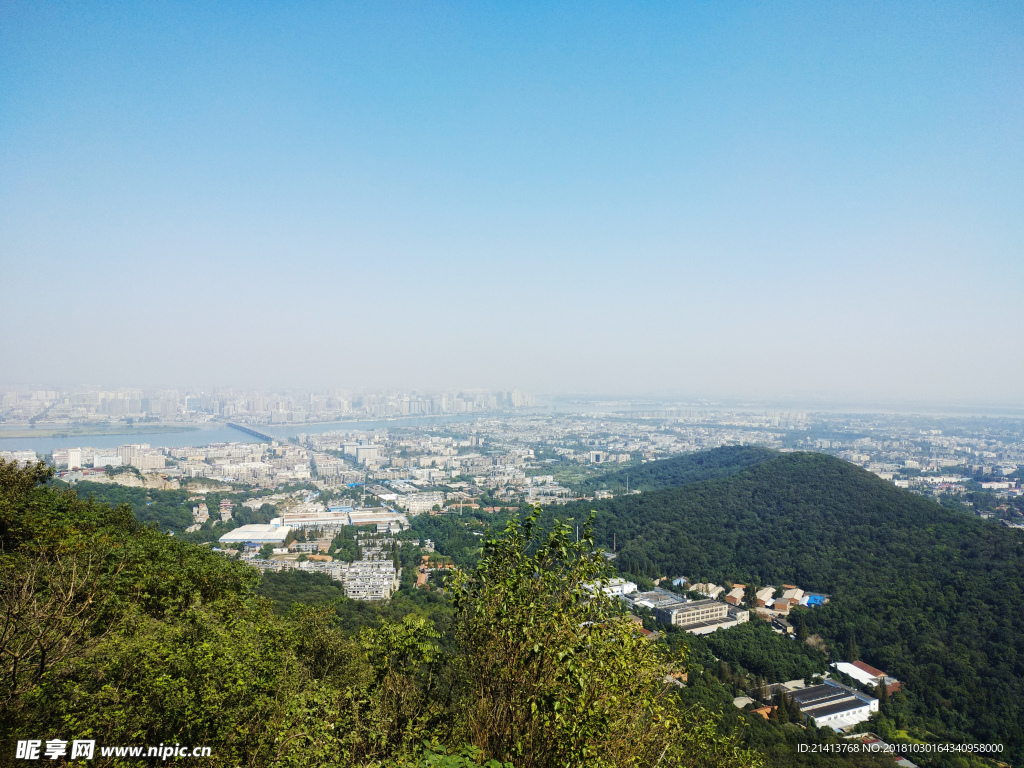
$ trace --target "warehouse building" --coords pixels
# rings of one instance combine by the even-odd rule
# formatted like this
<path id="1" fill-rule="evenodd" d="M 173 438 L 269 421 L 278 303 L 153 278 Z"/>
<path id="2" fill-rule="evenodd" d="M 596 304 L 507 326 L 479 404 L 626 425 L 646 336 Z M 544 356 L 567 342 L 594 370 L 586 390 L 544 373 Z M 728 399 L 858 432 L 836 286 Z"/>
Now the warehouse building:
<path id="1" fill-rule="evenodd" d="M 838 731 L 869 719 L 872 714 L 878 711 L 878 700 L 832 681 L 827 681 L 823 684 L 800 689 L 790 694 L 806 719 L 812 720 L 817 727 L 828 726 Z"/>
<path id="2" fill-rule="evenodd" d="M 884 682 L 890 694 L 901 689 L 901 682 L 895 678 L 888 675 L 884 672 L 861 661 L 856 661 L 852 663 L 844 662 L 833 663 L 832 667 L 845 674 L 863 685 L 875 687 Z"/>
<path id="3" fill-rule="evenodd" d="M 291 530 L 289 526 L 271 524 L 267 525 L 257 524 L 242 525 L 230 531 L 219 538 L 220 544 L 271 544 L 279 547 L 283 546 L 286 539 Z"/>

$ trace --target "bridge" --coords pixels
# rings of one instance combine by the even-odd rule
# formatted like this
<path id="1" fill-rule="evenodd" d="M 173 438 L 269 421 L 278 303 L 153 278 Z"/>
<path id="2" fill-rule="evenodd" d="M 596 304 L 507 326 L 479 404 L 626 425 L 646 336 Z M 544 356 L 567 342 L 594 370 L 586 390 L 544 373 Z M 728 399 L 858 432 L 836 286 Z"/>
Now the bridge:
<path id="1" fill-rule="evenodd" d="M 270 442 L 279 441 L 280 438 L 265 434 L 244 425 L 231 422 L 225 422 L 226 426 L 237 430 L 260 439 L 261 441 Z"/>

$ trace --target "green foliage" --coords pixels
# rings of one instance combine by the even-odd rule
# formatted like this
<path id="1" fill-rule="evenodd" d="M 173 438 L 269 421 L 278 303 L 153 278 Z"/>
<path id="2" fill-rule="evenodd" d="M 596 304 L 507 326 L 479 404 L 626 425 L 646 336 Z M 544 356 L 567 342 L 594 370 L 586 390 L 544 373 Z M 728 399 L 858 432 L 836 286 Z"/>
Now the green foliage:
<path id="1" fill-rule="evenodd" d="M 620 493 L 628 486 L 629 490 L 648 491 L 680 486 L 707 480 L 732 476 L 750 467 L 773 458 L 776 454 L 771 450 L 755 447 L 730 446 L 711 451 L 702 451 L 595 476 L 587 480 L 583 485 L 585 490 L 610 489 Z"/>
<path id="2" fill-rule="evenodd" d="M 289 681 L 287 657 L 278 656 L 280 631 L 266 624 L 264 609 L 247 599 L 257 579 L 251 570 L 137 524 L 128 506 L 113 508 L 80 499 L 74 492 L 29 485 L 46 480 L 46 472 L 37 468 L 21 472 L 0 461 L 0 520 L 4 521 L 0 571 L 0 603 L 6 620 L 0 638 L 0 737 L 7 743 L 19 734 L 70 732 L 123 744 L 139 740 L 202 743 L 203 739 L 222 738 L 225 764 L 241 753 L 255 755 L 264 752 L 263 737 L 251 735 L 250 728 L 273 709 L 278 690 Z"/>
<path id="3" fill-rule="evenodd" d="M 502 763 L 494 759 L 484 761 L 482 752 L 479 748 L 472 746 L 465 747 L 456 753 L 448 753 L 444 748 L 434 744 L 429 744 L 418 761 L 405 763 L 401 766 L 394 766 L 397 768 L 514 768 L 513 764 L 508 762 Z"/>
<path id="4" fill-rule="evenodd" d="M 129 474 L 134 476 L 141 480 L 143 476 L 139 469 L 130 465 L 113 466 L 108 464 L 104 468 L 106 476 L 111 477 L 123 474 Z"/>
<path id="5" fill-rule="evenodd" d="M 104 744 L 156 744 L 162 742 L 216 745 L 218 761 L 250 762 L 255 755 L 270 755 L 276 733 L 267 731 L 266 724 L 282 714 L 277 697 L 301 701 L 300 668 L 288 649 L 283 629 L 268 622 L 260 611 L 238 603 L 211 608 L 195 607 L 183 621 L 132 615 L 88 651 L 45 677 L 27 699 L 37 722 L 59 724 L 63 732 L 89 736 Z"/>
<path id="6" fill-rule="evenodd" d="M 580 542 L 573 541 L 573 527 L 556 522 L 546 535 L 538 531 L 538 512 L 521 522 L 510 521 L 503 538 L 488 540 L 476 570 L 457 575 L 452 586 L 457 615 L 458 662 L 463 672 L 462 707 L 468 739 L 485 753 L 525 768 L 562 765 L 613 766 L 680 765 L 700 757 L 715 765 L 748 765 L 757 761 L 717 732 L 714 719 L 701 709 L 680 710 L 666 677 L 681 661 L 639 635 L 601 591 L 587 590 L 586 584 L 609 577 L 604 558 L 594 554 L 588 531 Z"/>
<path id="7" fill-rule="evenodd" d="M 482 550 L 484 534 L 492 522 L 500 524 L 508 520 L 508 516 L 502 516 L 499 520 L 485 519 L 469 514 L 462 515 L 451 514 L 439 516 L 419 515 L 411 519 L 411 537 L 433 540 L 438 552 L 451 557 L 459 568 L 474 567 Z"/>
<path id="8" fill-rule="evenodd" d="M 320 605 L 344 599 L 344 590 L 341 583 L 322 573 L 311 573 L 295 570 L 287 570 L 278 572 L 266 572 L 262 576 L 258 590 L 260 594 L 270 599 L 278 613 L 287 613 L 295 604 Z"/>
<path id="9" fill-rule="evenodd" d="M 118 506 L 125 504 L 132 508 L 138 520 L 143 523 L 155 523 L 163 530 L 171 529 L 179 531 L 192 524 L 191 508 L 192 504 L 187 501 L 188 492 L 183 490 L 173 491 L 157 491 L 150 489 L 124 486 L 112 483 L 97 483 L 84 481 L 72 487 L 83 498 L 90 498 L 97 502 Z"/>
<path id="10" fill-rule="evenodd" d="M 335 612 L 337 629 L 348 636 L 356 635 L 365 627 L 373 627 L 387 621 L 400 621 L 412 613 L 429 618 L 435 626 L 446 627 L 450 622 L 453 611 L 446 596 L 422 589 L 404 588 L 387 601 L 369 602 L 345 598 L 343 585 L 324 574 L 290 570 L 279 572 L 267 572 L 263 574 L 258 587 L 258 593 L 272 601 L 276 613 L 283 615 L 299 604 L 314 606 L 330 605 Z"/>
<path id="11" fill-rule="evenodd" d="M 343 526 L 334 538 L 328 551 L 328 553 L 337 559 L 349 562 L 355 561 L 360 559 L 360 549 L 356 541 L 356 532 L 357 530 L 355 526 Z"/>
<path id="12" fill-rule="evenodd" d="M 774 632 L 766 622 L 755 618 L 748 622 L 726 630 L 722 630 L 703 636 L 695 636 L 670 627 L 671 632 L 699 658 L 714 658 L 727 661 L 740 674 L 746 673 L 772 681 L 783 681 L 808 678 L 826 671 L 828 660 L 824 654 L 804 644 Z"/>
<path id="13" fill-rule="evenodd" d="M 751 465 L 732 476 L 598 503 L 594 527 L 596 542 L 610 549 L 613 533 L 619 545 L 618 567 L 624 572 L 767 584 L 793 583 L 834 596 L 828 605 L 811 610 L 799 609 L 790 617 L 801 636 L 817 634 L 825 640 L 835 661 L 853 652 L 907 683 L 906 715 L 936 737 L 1004 744 L 1011 759 L 1024 755 L 1024 617 L 1024 536 L 906 492 L 848 463 L 820 454 L 790 453 Z M 658 462 L 649 471 L 659 477 Z"/>
<path id="14" fill-rule="evenodd" d="M 162 490 L 124 486 L 112 483 L 99 483 L 84 481 L 72 486 L 56 480 L 54 485 L 59 488 L 72 488 L 80 497 L 113 506 L 128 505 L 139 521 L 145 524 L 155 523 L 163 530 L 172 530 L 179 534 L 194 522 L 190 511 L 200 502 L 188 500 L 195 493 L 185 488 L 174 490 Z M 184 534 L 185 538 L 194 541 L 209 541 L 217 538 L 238 525 L 257 523 L 266 523 L 276 515 L 275 506 L 266 504 L 254 511 L 237 503 L 239 498 L 226 487 L 224 491 L 202 492 L 213 519 L 205 525 L 205 530 L 194 534 Z M 233 510 L 233 519 L 227 525 L 217 522 L 218 507 L 221 499 L 231 499 L 236 505 Z"/>

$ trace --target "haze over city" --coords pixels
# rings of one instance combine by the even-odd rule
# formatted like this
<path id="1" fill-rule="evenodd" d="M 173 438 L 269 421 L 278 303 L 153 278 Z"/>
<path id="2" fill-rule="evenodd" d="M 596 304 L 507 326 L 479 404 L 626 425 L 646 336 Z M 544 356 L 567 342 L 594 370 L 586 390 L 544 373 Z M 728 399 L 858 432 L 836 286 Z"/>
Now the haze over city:
<path id="1" fill-rule="evenodd" d="M 0 383 L 40 387 L 475 387 L 534 391 L 979 405 L 1019 405 L 1024 371 L 1018 340 L 1024 325 L 1024 180 L 1023 8 L 1018 4 L 572 6 L 422 5 L 81 5 L 4 3 L 0 28 L 0 264 L 3 273 Z"/>

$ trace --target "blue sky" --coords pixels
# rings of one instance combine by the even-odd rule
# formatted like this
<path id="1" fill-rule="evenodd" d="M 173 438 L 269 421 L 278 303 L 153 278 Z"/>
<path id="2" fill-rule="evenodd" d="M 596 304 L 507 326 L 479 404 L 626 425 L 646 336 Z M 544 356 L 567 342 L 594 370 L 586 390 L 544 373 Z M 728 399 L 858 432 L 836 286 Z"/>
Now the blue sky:
<path id="1" fill-rule="evenodd" d="M 2 274 L 0 380 L 15 383 L 469 386 L 734 397 L 838 397 L 878 401 L 1019 403 L 1024 390 L 1024 140 L 1024 6 L 1017 3 L 555 4 L 122 3 L 60 4 L 1 2 L 0 7 L 0 263 Z"/>

